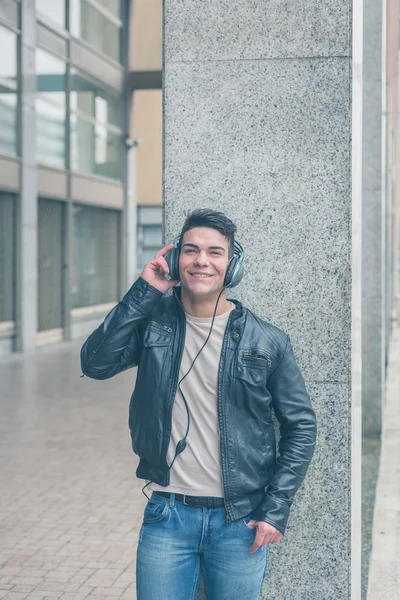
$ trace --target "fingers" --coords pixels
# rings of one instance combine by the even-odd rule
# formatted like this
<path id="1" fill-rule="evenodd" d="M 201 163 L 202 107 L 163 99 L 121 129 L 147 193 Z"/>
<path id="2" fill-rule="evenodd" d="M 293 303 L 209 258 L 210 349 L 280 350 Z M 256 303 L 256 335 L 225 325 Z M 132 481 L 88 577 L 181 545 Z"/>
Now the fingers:
<path id="1" fill-rule="evenodd" d="M 251 553 L 255 553 L 263 544 L 264 546 L 264 540 L 265 536 L 261 531 L 259 528 L 257 528 L 255 538 L 253 543 L 249 551 Z"/>
<path id="2" fill-rule="evenodd" d="M 169 269 L 167 261 L 162 257 L 164 256 L 159 256 L 158 259 L 156 254 L 155 260 L 154 258 L 151 262 L 160 269 L 164 274 L 168 274 L 169 273 Z"/>
<path id="3" fill-rule="evenodd" d="M 250 553 L 255 553 L 261 546 L 265 546 L 270 543 L 274 543 L 279 542 L 283 535 L 280 531 L 266 523 L 262 522 L 258 525 L 256 521 L 251 520 L 248 524 L 251 528 L 254 524 L 257 528 L 257 532 L 253 544 L 250 549 Z"/>
<path id="4" fill-rule="evenodd" d="M 174 243 L 171 243 L 166 246 L 157 252 L 154 258 L 151 262 L 152 264 L 157 265 L 164 274 L 168 274 L 169 273 L 169 269 L 168 264 L 164 257 L 168 252 L 174 248 Z"/>
<path id="5" fill-rule="evenodd" d="M 174 243 L 170 243 L 156 253 L 155 258 L 161 257 L 165 256 L 168 252 L 174 248 Z"/>

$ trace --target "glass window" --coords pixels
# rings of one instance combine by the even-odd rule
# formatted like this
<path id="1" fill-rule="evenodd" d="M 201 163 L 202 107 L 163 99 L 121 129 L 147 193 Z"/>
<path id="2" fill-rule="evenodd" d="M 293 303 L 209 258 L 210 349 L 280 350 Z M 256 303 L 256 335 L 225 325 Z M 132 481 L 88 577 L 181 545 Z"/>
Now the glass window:
<path id="1" fill-rule="evenodd" d="M 75 69 L 71 69 L 71 93 L 70 98 L 71 106 L 71 110 L 87 115 L 96 119 L 96 121 L 107 123 L 120 127 L 122 111 L 121 106 L 121 98 L 109 92 L 102 88 L 87 76 Z"/>
<path id="2" fill-rule="evenodd" d="M 40 12 L 51 19 L 59 25 L 64 28 L 65 26 L 65 0 L 36 0 L 36 10 Z"/>
<path id="3" fill-rule="evenodd" d="M 97 3 L 107 11 L 113 15 L 114 16 L 118 18 L 120 17 L 120 0 L 97 0 Z"/>
<path id="4" fill-rule="evenodd" d="M 63 202 L 39 198 L 38 209 L 38 325 L 39 332 L 62 327 L 62 294 L 63 234 Z"/>
<path id="5" fill-rule="evenodd" d="M 72 114 L 71 117 L 71 164 L 74 171 L 87 172 L 115 179 L 121 180 L 122 174 L 121 170 L 122 164 L 122 142 L 120 134 L 109 131 L 106 126 L 99 124 L 94 124 Z"/>
<path id="6" fill-rule="evenodd" d="M 15 262 L 15 198 L 10 194 L 0 193 L 0 322 L 5 321 L 13 321 L 14 317 L 13 310 Z"/>
<path id="7" fill-rule="evenodd" d="M 65 167 L 65 123 L 66 103 L 65 80 L 65 62 L 40 49 L 36 50 L 36 69 L 37 87 L 36 110 L 36 159 L 40 162 L 60 167 Z"/>
<path id="8" fill-rule="evenodd" d="M 0 46 L 1 50 L 0 55 L 0 152 L 4 152 L 12 154 L 17 154 L 17 102 L 18 82 L 17 75 L 17 35 L 6 29 L 0 26 Z"/>
<path id="9" fill-rule="evenodd" d="M 137 255 L 137 265 L 138 271 L 142 269 L 146 263 L 153 259 L 155 254 L 160 250 L 163 244 L 162 241 L 162 207 L 157 207 L 143 206 L 138 208 L 138 219 L 137 223 L 138 231 L 137 238 L 138 242 Z"/>
<path id="10" fill-rule="evenodd" d="M 119 225 L 120 215 L 119 211 L 92 207 L 75 204 L 73 208 L 73 258 L 71 276 L 72 306 L 76 308 L 118 301 L 119 261 Z"/>
<path id="11" fill-rule="evenodd" d="M 120 45 L 120 39 L 121 21 L 119 20 L 118 1 L 94 0 L 71 0 L 71 32 L 74 36 L 79 37 L 99 51 L 107 55 L 114 60 L 119 62 L 121 58 Z"/>
<path id="12" fill-rule="evenodd" d="M 70 123 L 71 127 L 71 164 L 73 170 L 100 175 L 120 180 L 122 176 L 122 141 L 120 125 L 121 119 L 121 98 L 101 87 L 90 78 L 73 68 L 71 74 L 72 86 L 70 99 L 71 111 Z"/>

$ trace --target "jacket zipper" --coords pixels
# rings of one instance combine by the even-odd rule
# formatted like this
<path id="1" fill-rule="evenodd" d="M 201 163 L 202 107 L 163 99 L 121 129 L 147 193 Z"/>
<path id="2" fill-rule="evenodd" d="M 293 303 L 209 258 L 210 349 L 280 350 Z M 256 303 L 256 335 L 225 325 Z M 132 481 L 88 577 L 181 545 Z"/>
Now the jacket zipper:
<path id="1" fill-rule="evenodd" d="M 246 360 L 254 358 L 261 358 L 266 360 L 268 364 L 268 366 L 271 366 L 271 358 L 267 353 L 262 350 L 259 350 L 255 351 L 250 351 L 246 353 L 244 352 L 242 356 L 243 360 Z"/>
<path id="2" fill-rule="evenodd" d="M 173 331 L 172 328 L 166 325 L 163 325 L 157 322 L 153 321 L 149 321 L 149 324 L 155 326 L 160 329 L 165 330 L 170 333 Z"/>
<path id="3" fill-rule="evenodd" d="M 221 461 L 223 485 L 224 489 L 224 503 L 227 515 L 227 524 L 233 521 L 232 515 L 229 509 L 226 501 L 227 495 L 227 470 L 225 470 L 225 459 L 226 451 L 225 444 L 226 440 L 225 429 L 221 426 L 223 418 L 223 413 L 220 389 L 220 379 L 222 371 L 222 366 L 224 361 L 227 342 L 226 341 L 229 334 L 232 314 L 233 310 L 229 316 L 227 325 L 226 327 L 222 346 L 218 372 L 218 387 L 217 396 L 218 412 L 220 432 Z"/>
<path id="4" fill-rule="evenodd" d="M 164 450 L 165 460 L 167 457 L 169 444 L 171 435 L 172 427 L 172 416 L 174 401 L 178 384 L 179 378 L 179 370 L 182 359 L 184 347 L 184 336 L 182 333 L 183 329 L 182 324 L 182 315 L 178 313 L 178 318 L 181 322 L 181 328 L 179 333 L 180 337 L 179 341 L 180 345 L 178 352 L 179 352 L 179 359 L 176 364 L 177 365 L 175 370 L 174 377 L 175 383 L 173 387 L 173 392 L 170 398 L 170 413 L 169 418 L 170 426 L 170 430 L 166 446 Z M 168 470 L 168 479 L 167 486 L 170 482 L 170 470 Z"/>

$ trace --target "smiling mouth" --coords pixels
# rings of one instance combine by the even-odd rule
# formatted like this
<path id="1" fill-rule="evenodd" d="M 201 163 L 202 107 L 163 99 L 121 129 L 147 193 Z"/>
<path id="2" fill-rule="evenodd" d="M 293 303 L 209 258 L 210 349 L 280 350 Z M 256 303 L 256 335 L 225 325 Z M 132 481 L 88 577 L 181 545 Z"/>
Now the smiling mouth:
<path id="1" fill-rule="evenodd" d="M 206 274 L 192 273 L 188 273 L 192 276 L 196 278 L 203 278 L 203 279 L 212 277 L 212 275 Z"/>

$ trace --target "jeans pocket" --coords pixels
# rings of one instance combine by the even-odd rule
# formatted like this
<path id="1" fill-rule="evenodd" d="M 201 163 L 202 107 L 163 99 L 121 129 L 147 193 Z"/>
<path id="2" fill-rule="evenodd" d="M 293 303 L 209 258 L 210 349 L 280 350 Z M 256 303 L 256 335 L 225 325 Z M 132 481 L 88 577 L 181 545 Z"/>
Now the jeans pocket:
<path id="1" fill-rule="evenodd" d="M 256 528 L 254 527 L 250 527 L 248 524 L 248 523 L 252 518 L 252 514 L 250 514 L 244 517 L 239 520 L 241 525 L 247 530 L 245 531 L 252 532 L 255 536 L 256 530 Z"/>
<path id="2" fill-rule="evenodd" d="M 157 500 L 150 499 L 147 503 L 144 512 L 143 519 L 143 523 L 147 523 L 146 524 L 158 522 L 164 519 L 169 515 L 170 509 L 169 502 L 160 502 Z"/>

